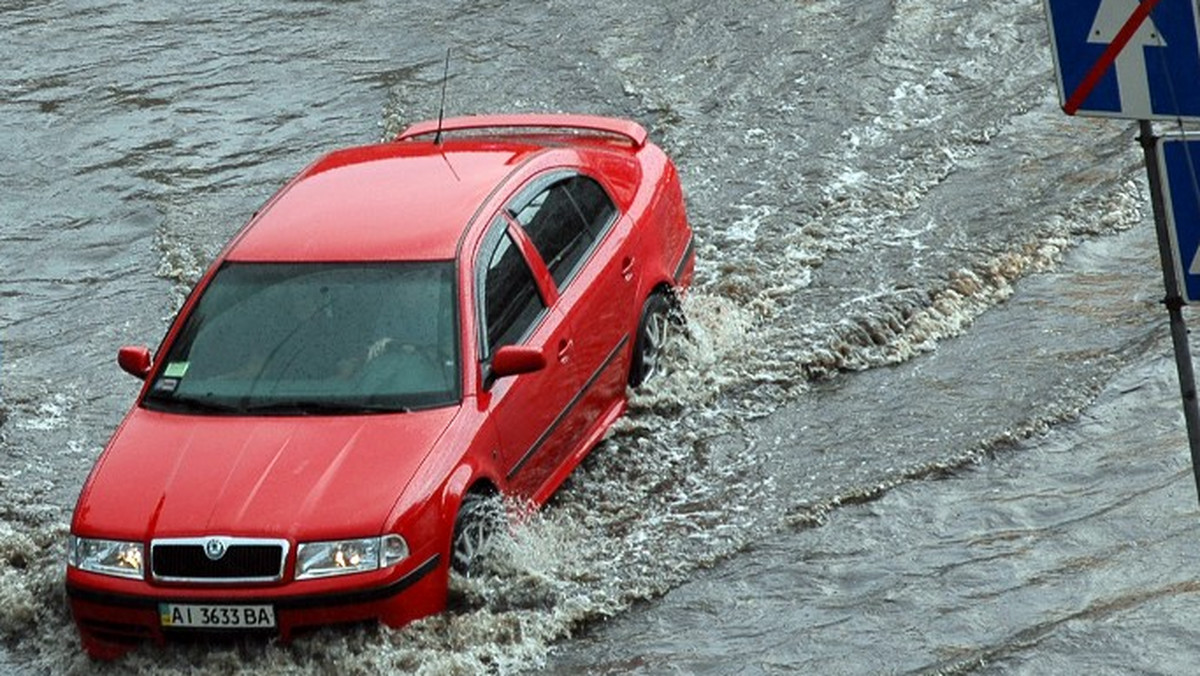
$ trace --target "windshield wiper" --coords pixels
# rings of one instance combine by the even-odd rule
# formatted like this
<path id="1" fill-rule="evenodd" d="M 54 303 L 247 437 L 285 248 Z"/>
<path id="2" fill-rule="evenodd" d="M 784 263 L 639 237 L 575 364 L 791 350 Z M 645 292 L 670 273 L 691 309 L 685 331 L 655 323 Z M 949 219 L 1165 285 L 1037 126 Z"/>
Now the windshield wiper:
<path id="1" fill-rule="evenodd" d="M 314 400 L 296 399 L 244 405 L 237 410 L 250 414 L 304 415 L 321 415 L 383 413 L 407 413 L 411 411 L 408 407 L 392 404 L 384 404 L 361 402 L 350 403 Z"/>
<path id="2" fill-rule="evenodd" d="M 160 410 L 183 410 L 191 412 L 205 412 L 229 414 L 243 413 L 243 408 L 234 404 L 210 400 L 187 398 L 171 398 L 159 396 L 145 398 L 144 403 Z"/>

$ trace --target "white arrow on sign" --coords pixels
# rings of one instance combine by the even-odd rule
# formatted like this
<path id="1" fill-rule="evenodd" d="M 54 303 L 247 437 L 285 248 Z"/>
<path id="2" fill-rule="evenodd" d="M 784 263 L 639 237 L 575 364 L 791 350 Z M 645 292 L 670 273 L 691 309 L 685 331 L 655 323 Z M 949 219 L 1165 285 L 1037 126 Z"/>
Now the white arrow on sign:
<path id="1" fill-rule="evenodd" d="M 1148 46 L 1165 47 L 1166 43 L 1151 18 L 1147 17 L 1115 60 L 1122 113 L 1150 117 L 1153 113 L 1151 108 L 1150 95 L 1144 48 Z M 1139 0 L 1101 0 L 1099 7 L 1088 38 L 1089 43 L 1109 44 L 1114 41 L 1118 33 L 1129 20 L 1139 4 Z"/>

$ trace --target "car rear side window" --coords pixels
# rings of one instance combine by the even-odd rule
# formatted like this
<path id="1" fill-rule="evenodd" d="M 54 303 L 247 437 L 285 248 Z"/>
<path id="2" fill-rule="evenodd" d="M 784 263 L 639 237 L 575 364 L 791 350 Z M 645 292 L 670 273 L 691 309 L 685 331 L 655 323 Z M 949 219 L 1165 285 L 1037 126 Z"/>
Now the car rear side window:
<path id="1" fill-rule="evenodd" d="M 579 210 L 588 231 L 594 239 L 599 240 L 608 226 L 613 220 L 616 214 L 616 208 L 604 190 L 596 181 L 584 176 L 577 176 L 567 182 L 567 188 Z"/>
<path id="2" fill-rule="evenodd" d="M 534 277 L 518 247 L 507 233 L 503 232 L 489 251 L 485 249 L 484 269 L 482 276 L 486 338 L 489 356 L 501 346 L 518 343 L 523 337 L 546 307 L 538 291 Z"/>
<path id="3" fill-rule="evenodd" d="M 556 182 L 538 193 L 514 215 L 538 250 L 558 287 L 562 289 L 612 221 L 617 211 L 600 185 L 586 176 L 574 175 Z"/>

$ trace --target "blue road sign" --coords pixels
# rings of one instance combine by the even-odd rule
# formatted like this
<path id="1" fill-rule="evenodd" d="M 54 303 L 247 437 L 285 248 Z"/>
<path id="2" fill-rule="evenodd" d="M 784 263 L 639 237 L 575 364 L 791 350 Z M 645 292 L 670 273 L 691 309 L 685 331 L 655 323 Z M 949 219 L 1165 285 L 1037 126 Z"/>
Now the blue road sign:
<path id="1" fill-rule="evenodd" d="M 1181 287 L 1181 294 L 1188 303 L 1200 300 L 1200 138 L 1194 134 L 1187 137 L 1180 135 L 1166 136 L 1158 140 L 1158 156 L 1162 179 L 1164 204 L 1174 257 L 1177 277 Z"/>
<path id="2" fill-rule="evenodd" d="M 1136 119 L 1200 120 L 1200 25 L 1194 0 L 1091 0 L 1045 0 L 1061 101 L 1066 112 L 1079 115 Z"/>

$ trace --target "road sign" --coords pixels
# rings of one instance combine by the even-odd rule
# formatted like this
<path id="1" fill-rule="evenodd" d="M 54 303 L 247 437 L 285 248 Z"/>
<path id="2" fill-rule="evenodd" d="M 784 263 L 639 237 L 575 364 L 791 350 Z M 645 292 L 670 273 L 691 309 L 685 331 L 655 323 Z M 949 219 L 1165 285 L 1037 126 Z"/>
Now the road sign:
<path id="1" fill-rule="evenodd" d="M 1067 114 L 1134 119 L 1200 120 L 1200 25 L 1194 0 L 1045 0 L 1061 101 Z"/>
<path id="2" fill-rule="evenodd" d="M 1181 286 L 1181 294 L 1186 302 L 1200 301 L 1200 179 L 1200 136 L 1193 135 L 1189 136 L 1175 135 L 1162 137 L 1158 141 L 1158 160 L 1162 177 L 1163 198 L 1166 218 L 1171 238 L 1177 278 Z"/>

